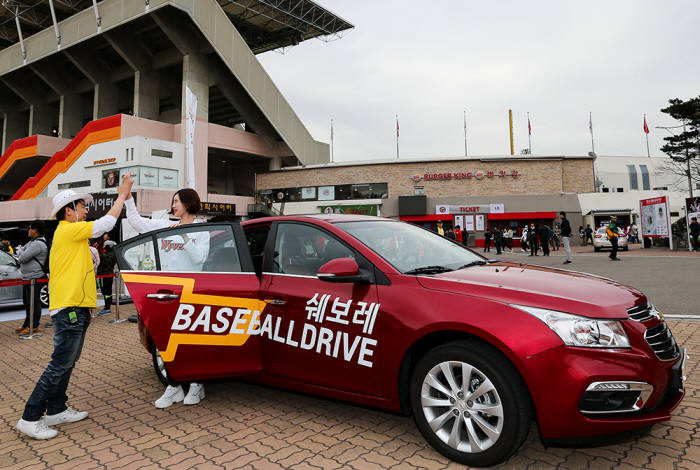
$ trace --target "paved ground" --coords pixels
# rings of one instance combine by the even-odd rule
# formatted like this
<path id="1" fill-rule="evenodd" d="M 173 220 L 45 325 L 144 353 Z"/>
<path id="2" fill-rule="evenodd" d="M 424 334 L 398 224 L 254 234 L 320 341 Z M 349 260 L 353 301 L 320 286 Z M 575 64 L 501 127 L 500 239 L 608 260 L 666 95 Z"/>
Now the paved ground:
<path id="1" fill-rule="evenodd" d="M 41 338 L 27 341 L 18 340 L 14 333 L 15 321 L 0 323 L 0 468 L 8 470 L 118 468 L 184 469 L 189 468 L 272 469 L 359 469 L 390 468 L 401 469 L 426 468 L 431 469 L 464 468 L 443 458 L 427 445 L 410 418 L 338 402 L 235 381 L 207 384 L 207 398 L 198 406 L 175 405 L 165 410 L 154 409 L 153 402 L 163 391 L 152 370 L 150 357 L 138 342 L 136 326 L 130 323 L 110 324 L 107 316 L 92 321 L 82 358 L 76 366 L 68 393 L 75 408 L 89 411 L 90 417 L 83 422 L 58 426 L 60 436 L 48 441 L 36 441 L 21 437 L 14 427 L 22 412 L 24 404 L 52 351 L 52 333 L 46 330 Z M 697 366 L 700 355 L 700 322 L 671 322 L 676 338 L 690 352 L 688 394 L 669 422 L 656 425 L 649 435 L 601 447 L 545 449 L 539 440 L 535 424 L 520 452 L 498 468 L 518 469 L 607 469 L 700 469 L 700 371 Z M 127 306 L 123 313 L 133 313 L 133 306 Z"/>
<path id="2" fill-rule="evenodd" d="M 661 248 L 643 249 L 640 244 L 633 244 L 628 252 L 619 252 L 620 262 L 609 260 L 609 251 L 595 253 L 591 246 L 572 246 L 574 263 L 566 265 L 562 264 L 565 259 L 563 248 L 557 251 L 552 251 L 549 257 L 540 256 L 530 257 L 516 249 L 513 253 L 497 255 L 493 247 L 487 255 L 491 258 L 534 264 L 590 273 L 614 279 L 638 289 L 645 293 L 652 303 L 665 314 L 682 315 L 700 315 L 700 303 L 694 293 L 698 292 L 698 283 L 700 276 L 700 252 L 676 251 Z M 483 248 L 478 251 L 483 254 Z"/>

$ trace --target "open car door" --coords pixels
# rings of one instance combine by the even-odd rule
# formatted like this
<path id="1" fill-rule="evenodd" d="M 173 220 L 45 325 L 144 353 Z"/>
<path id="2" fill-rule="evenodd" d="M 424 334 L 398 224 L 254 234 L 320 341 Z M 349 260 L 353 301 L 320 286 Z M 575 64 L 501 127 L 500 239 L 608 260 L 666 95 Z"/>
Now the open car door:
<path id="1" fill-rule="evenodd" d="M 189 225 L 150 232 L 126 241 L 116 247 L 118 265 L 141 319 L 171 378 L 177 381 L 183 381 L 254 374 L 261 370 L 260 338 L 259 333 L 260 317 L 266 303 L 259 300 L 259 280 L 255 273 L 243 230 L 238 223 L 190 224 Z"/>

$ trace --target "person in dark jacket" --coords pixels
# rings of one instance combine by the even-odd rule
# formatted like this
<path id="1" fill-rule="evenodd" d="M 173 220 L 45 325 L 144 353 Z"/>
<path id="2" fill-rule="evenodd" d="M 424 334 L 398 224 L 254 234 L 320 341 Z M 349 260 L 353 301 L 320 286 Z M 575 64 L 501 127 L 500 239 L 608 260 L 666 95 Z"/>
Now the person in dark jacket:
<path id="1" fill-rule="evenodd" d="M 95 316 L 107 315 L 111 313 L 113 277 L 110 276 L 114 273 L 114 268 L 116 264 L 116 257 L 113 248 L 116 243 L 110 240 L 105 240 L 103 246 L 104 252 L 100 256 L 100 262 L 97 271 L 97 275 L 106 275 L 111 277 L 104 277 L 99 279 L 100 283 L 100 289 L 103 295 L 105 304 L 103 309 L 98 312 Z"/>
<path id="2" fill-rule="evenodd" d="M 539 236 L 540 241 L 543 253 L 543 256 L 549 256 L 550 253 L 548 239 L 549 241 L 549 236 L 550 228 L 544 224 L 543 224 L 538 227 L 537 233 Z"/>
<path id="3" fill-rule="evenodd" d="M 563 211 L 560 212 L 561 220 L 561 234 L 563 242 L 564 249 L 566 253 L 567 257 L 566 261 L 562 264 L 570 264 L 573 260 L 571 252 L 570 244 L 571 232 L 572 234 L 571 226 L 569 221 L 566 217 L 566 213 Z"/>
<path id="4" fill-rule="evenodd" d="M 694 251 L 700 251 L 700 247 L 698 245 L 698 238 L 700 235 L 700 223 L 698 223 L 697 217 L 692 217 L 691 222 L 689 226 L 690 230 L 691 240 L 692 247 Z"/>
<path id="5" fill-rule="evenodd" d="M 531 223 L 528 231 L 527 242 L 530 247 L 530 256 L 538 256 L 537 252 L 539 244 L 538 239 L 537 230 L 534 223 Z"/>
<path id="6" fill-rule="evenodd" d="M 28 234 L 31 240 L 22 247 L 18 249 L 18 253 L 22 280 L 29 281 L 37 279 L 45 278 L 48 266 L 48 245 L 44 235 L 44 223 L 38 220 L 31 223 L 28 230 Z M 29 333 L 31 310 L 31 284 L 26 284 L 22 286 L 23 290 L 23 300 L 26 316 L 22 326 L 15 331 L 20 334 L 25 334 Z M 40 295 L 41 289 L 44 284 L 40 283 L 35 283 L 33 295 L 33 321 L 32 325 L 35 330 L 39 327 L 42 311 L 42 307 Z"/>
<path id="7" fill-rule="evenodd" d="M 494 241 L 496 250 L 498 255 L 502 254 L 503 234 L 502 229 L 498 226 L 497 225 L 495 229 L 493 232 Z"/>
<path id="8" fill-rule="evenodd" d="M 487 229 L 487 230 L 484 234 L 484 252 L 490 252 L 490 248 L 492 235 L 491 231 Z"/>

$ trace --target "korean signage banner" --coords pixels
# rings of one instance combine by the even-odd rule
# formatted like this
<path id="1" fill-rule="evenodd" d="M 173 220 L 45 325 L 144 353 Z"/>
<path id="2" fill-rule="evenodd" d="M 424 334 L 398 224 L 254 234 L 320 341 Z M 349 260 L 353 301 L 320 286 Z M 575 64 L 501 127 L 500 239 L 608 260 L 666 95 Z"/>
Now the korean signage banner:
<path id="1" fill-rule="evenodd" d="M 658 238 L 669 237 L 668 202 L 666 196 L 640 200 L 640 209 L 642 237 Z"/>
<path id="2" fill-rule="evenodd" d="M 200 213 L 204 215 L 217 216 L 225 216 L 234 217 L 236 214 L 236 208 L 235 204 L 230 203 L 208 202 L 201 202 L 201 208 Z"/>
<path id="3" fill-rule="evenodd" d="M 361 215 L 378 216 L 378 205 L 334 205 L 332 206 L 320 206 L 320 212 L 326 214 L 354 214 Z"/>
<path id="4" fill-rule="evenodd" d="M 88 220 L 93 220 L 101 217 L 107 214 L 107 213 L 112 207 L 118 196 L 118 194 L 116 193 L 97 192 L 99 193 L 90 193 L 93 197 L 93 201 L 88 204 L 87 209 L 88 210 L 87 217 Z M 135 203 L 137 202 L 136 198 L 137 196 L 135 191 L 131 193 Z M 122 210 L 121 216 L 125 216 L 126 212 L 125 207 Z"/>
<path id="5" fill-rule="evenodd" d="M 686 198 L 686 218 L 688 238 L 688 242 L 689 250 L 692 250 L 694 248 L 691 243 L 690 238 L 690 223 L 692 222 L 692 218 L 697 218 L 700 222 L 700 197 L 694 197 L 690 198 Z"/>

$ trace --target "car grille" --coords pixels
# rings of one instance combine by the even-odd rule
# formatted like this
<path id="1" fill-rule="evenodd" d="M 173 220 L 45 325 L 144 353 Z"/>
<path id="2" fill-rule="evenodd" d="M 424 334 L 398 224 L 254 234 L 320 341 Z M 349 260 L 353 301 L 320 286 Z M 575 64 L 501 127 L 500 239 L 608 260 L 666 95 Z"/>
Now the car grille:
<path id="1" fill-rule="evenodd" d="M 671 332 L 666 323 L 663 322 L 649 329 L 644 334 L 645 339 L 655 354 L 658 358 L 665 361 L 672 360 L 678 357 L 680 353 L 679 349 Z"/>
<path id="2" fill-rule="evenodd" d="M 652 318 L 652 309 L 651 304 L 645 303 L 633 307 L 628 309 L 627 312 L 631 319 L 637 321 L 642 322 Z"/>

